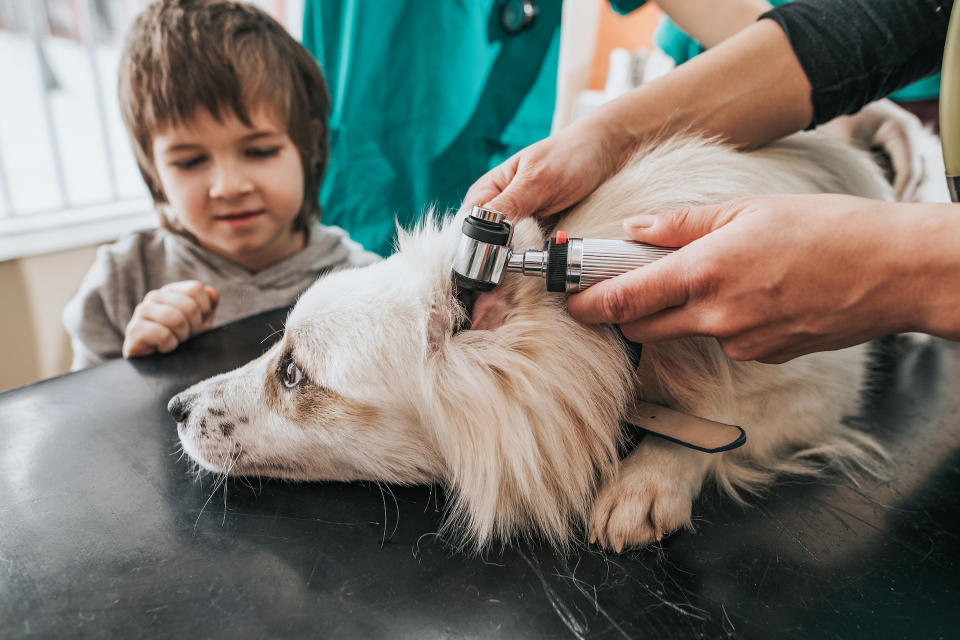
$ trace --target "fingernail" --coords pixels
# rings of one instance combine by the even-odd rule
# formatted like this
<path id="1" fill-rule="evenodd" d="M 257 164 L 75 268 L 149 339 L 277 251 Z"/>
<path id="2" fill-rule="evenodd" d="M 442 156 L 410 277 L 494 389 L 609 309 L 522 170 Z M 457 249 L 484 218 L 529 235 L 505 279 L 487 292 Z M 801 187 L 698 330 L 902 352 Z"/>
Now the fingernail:
<path id="1" fill-rule="evenodd" d="M 631 228 L 648 228 L 653 226 L 655 222 L 655 215 L 641 214 L 624 220 L 623 224 L 624 228 L 630 229 Z"/>

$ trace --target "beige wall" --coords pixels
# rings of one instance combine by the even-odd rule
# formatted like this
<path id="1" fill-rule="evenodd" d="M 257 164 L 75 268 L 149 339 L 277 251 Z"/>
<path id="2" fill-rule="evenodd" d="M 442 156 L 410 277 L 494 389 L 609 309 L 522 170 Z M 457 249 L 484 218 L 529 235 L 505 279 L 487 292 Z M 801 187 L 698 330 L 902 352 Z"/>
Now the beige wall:
<path id="1" fill-rule="evenodd" d="M 61 310 L 75 292 L 94 259 L 96 247 L 83 248 L 8 261 L 0 263 L 0 373 L 0 391 L 65 372 L 69 369 L 71 354 L 68 337 L 60 321 Z"/>

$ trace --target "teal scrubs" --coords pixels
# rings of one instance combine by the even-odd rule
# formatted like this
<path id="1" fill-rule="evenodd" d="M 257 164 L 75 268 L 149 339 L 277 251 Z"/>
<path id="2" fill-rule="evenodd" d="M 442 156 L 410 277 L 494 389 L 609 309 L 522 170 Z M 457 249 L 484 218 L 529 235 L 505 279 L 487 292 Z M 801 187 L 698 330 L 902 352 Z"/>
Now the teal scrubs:
<path id="1" fill-rule="evenodd" d="M 654 43 L 674 60 L 678 66 L 706 50 L 684 32 L 669 18 L 664 17 L 660 22 L 654 34 Z M 940 74 L 939 73 L 912 84 L 888 96 L 892 100 L 900 102 L 935 99 L 939 98 Z M 790 0 L 769 0 L 773 6 L 778 6 Z"/>
<path id="2" fill-rule="evenodd" d="M 306 0 L 303 43 L 318 60 L 326 76 L 332 97 L 330 160 L 320 195 L 324 223 L 343 227 L 367 249 L 384 255 L 393 251 L 395 221 L 408 228 L 433 203 L 443 210 L 458 207 L 468 188 L 480 176 L 526 146 L 549 135 L 554 108 L 560 32 L 561 0 L 535 0 L 539 11 L 531 27 L 515 35 L 506 34 L 499 23 L 499 0 Z"/>

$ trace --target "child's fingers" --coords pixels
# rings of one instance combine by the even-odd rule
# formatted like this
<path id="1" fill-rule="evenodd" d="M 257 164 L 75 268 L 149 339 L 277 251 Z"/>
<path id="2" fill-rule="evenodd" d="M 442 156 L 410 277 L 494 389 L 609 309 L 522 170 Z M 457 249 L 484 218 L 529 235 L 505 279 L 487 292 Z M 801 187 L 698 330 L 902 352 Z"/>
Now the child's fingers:
<path id="1" fill-rule="evenodd" d="M 164 354 L 173 350 L 180 344 L 177 336 L 166 326 L 143 318 L 139 318 L 134 320 L 128 325 L 122 349 L 122 354 L 125 358 L 142 356 L 151 354 L 158 351 Z"/>
<path id="2" fill-rule="evenodd" d="M 155 290 L 148 293 L 143 302 L 135 309 L 134 316 L 142 318 L 165 325 L 182 341 L 201 330 L 203 320 L 200 309 L 194 299 L 174 291 Z"/>
<path id="3" fill-rule="evenodd" d="M 164 353 L 174 350 L 178 345 L 192 335 L 210 327 L 219 297 L 217 290 L 196 281 L 183 281 L 170 284 L 148 293 L 134 311 L 133 317 L 127 327 L 122 352 L 124 357 L 133 357 L 147 355 L 158 351 Z"/>
<path id="4" fill-rule="evenodd" d="M 193 299 L 199 307 L 201 314 L 204 318 L 210 314 L 219 299 L 217 292 L 210 287 L 208 287 L 197 281 L 190 280 L 172 283 L 164 286 L 160 291 L 171 291 L 186 295 Z M 213 298 L 209 293 L 213 292 Z"/>
<path id="5" fill-rule="evenodd" d="M 216 289 L 209 286 L 205 286 L 205 290 L 211 302 L 213 308 L 214 310 L 219 302 L 220 296 Z"/>

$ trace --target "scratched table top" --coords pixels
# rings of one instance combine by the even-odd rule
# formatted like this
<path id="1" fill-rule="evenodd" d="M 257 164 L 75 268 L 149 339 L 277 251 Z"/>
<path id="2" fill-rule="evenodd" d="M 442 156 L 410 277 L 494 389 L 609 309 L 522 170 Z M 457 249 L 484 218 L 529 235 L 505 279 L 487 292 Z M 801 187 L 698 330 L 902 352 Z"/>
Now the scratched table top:
<path id="1" fill-rule="evenodd" d="M 655 547 L 615 556 L 587 546 L 562 556 L 534 544 L 517 543 L 476 558 L 460 554 L 436 535 L 445 497 L 439 488 L 233 480 L 216 490 L 211 475 L 195 480 L 186 461 L 178 458 L 175 427 L 164 408 L 171 395 L 199 379 L 235 367 L 265 350 L 285 315 L 278 310 L 198 336 L 172 355 L 116 362 L 0 394 L 0 638 L 48 637 L 519 638 L 770 638 L 954 637 L 960 628 L 960 345 L 939 341 L 921 345 L 891 341 L 876 384 L 866 400 L 865 420 L 896 456 L 892 479 L 853 486 L 844 480 L 780 481 L 766 496 L 741 507 L 708 490 L 694 508 L 696 531 L 674 534 Z"/>

